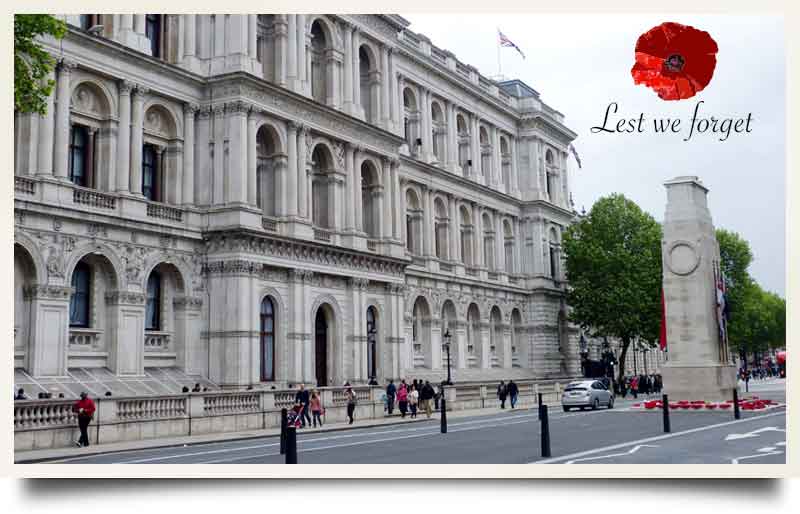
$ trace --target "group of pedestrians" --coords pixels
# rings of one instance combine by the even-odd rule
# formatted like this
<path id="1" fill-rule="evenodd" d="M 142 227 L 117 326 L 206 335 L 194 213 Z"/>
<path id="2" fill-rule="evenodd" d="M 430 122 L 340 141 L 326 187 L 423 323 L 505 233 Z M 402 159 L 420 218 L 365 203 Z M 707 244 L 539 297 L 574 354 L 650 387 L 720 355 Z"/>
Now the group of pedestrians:
<path id="1" fill-rule="evenodd" d="M 410 385 L 406 383 L 405 379 L 402 379 L 399 387 L 395 385 L 393 380 L 390 380 L 386 388 L 384 395 L 385 410 L 388 415 L 392 415 L 396 404 L 401 414 L 401 418 L 405 418 L 410 412 L 410 418 L 416 418 L 418 409 L 424 410 L 428 418 L 430 418 L 434 410 L 438 408 L 439 399 L 441 398 L 444 383 L 439 386 L 438 390 L 428 381 L 423 382 L 420 380 L 414 379 Z"/>
<path id="2" fill-rule="evenodd" d="M 623 399 L 630 393 L 636 400 L 641 393 L 641 395 L 649 396 L 655 394 L 660 394 L 663 388 L 663 382 L 660 374 L 639 374 L 625 377 L 624 381 L 619 386 L 620 389 L 619 394 Z"/>
<path id="3" fill-rule="evenodd" d="M 323 426 L 322 416 L 324 415 L 324 409 L 319 391 L 316 390 L 308 391 L 302 383 L 298 385 L 298 389 L 295 395 L 293 410 L 296 417 L 299 417 L 300 428 L 305 428 L 307 424 L 312 426 L 312 422 L 314 428 Z M 348 416 L 352 425 L 353 419 L 353 414 L 355 402 L 352 409 L 348 398 Z M 345 394 L 349 399 L 349 393 L 355 398 L 352 388 L 348 386 Z"/>
<path id="4" fill-rule="evenodd" d="M 518 385 L 511 380 L 506 384 L 501 380 L 497 388 L 496 394 L 500 402 L 501 409 L 505 409 L 505 403 L 508 398 L 512 410 L 514 409 L 518 399 L 519 393 Z"/>

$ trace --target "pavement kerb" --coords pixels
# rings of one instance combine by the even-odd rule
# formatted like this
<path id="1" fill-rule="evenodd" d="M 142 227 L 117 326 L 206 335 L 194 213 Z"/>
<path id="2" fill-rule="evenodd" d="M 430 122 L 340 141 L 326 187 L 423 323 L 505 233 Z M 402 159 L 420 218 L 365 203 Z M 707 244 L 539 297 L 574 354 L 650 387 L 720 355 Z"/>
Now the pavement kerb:
<path id="1" fill-rule="evenodd" d="M 112 453 L 122 453 L 130 451 L 151 450 L 188 446 L 194 446 L 227 442 L 243 441 L 268 437 L 278 437 L 281 431 L 275 428 L 260 430 L 258 434 L 254 431 L 247 431 L 246 436 L 239 432 L 206 434 L 195 436 L 183 436 L 166 440 L 150 439 L 102 444 L 89 446 L 90 450 L 85 453 L 74 447 L 69 447 L 15 452 L 14 464 L 29 464 L 56 461 L 60 459 L 88 457 Z M 315 434 L 410 424 L 427 421 L 439 421 L 439 417 L 435 415 L 440 411 L 435 411 L 431 418 L 424 417 L 404 420 L 398 416 L 396 420 L 392 420 L 376 422 L 366 422 L 355 425 L 342 424 L 318 429 L 307 430 L 303 433 Z M 481 413 L 488 415 L 504 412 L 504 410 L 492 407 L 477 409 L 469 409 L 452 411 L 448 410 L 448 420 L 477 415 Z M 515 409 L 505 409 L 505 412 L 511 412 L 532 410 L 539 407 L 534 405 L 526 407 L 519 406 Z M 142 445 L 152 441 L 155 445 Z"/>

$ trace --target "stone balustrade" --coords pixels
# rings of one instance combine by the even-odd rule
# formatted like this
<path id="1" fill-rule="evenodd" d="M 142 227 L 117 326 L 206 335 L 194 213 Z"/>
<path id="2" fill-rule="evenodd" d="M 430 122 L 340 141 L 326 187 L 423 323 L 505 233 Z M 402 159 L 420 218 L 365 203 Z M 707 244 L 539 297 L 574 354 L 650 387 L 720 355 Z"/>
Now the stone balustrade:
<path id="1" fill-rule="evenodd" d="M 274 428 L 279 426 L 281 408 L 291 408 L 297 390 L 239 390 L 230 391 L 135 397 L 103 397 L 95 399 L 97 409 L 89 430 L 92 444 L 168 437 Z M 71 410 L 75 400 L 27 400 L 14 402 L 15 451 L 71 446 L 78 436 L 77 417 Z M 496 405 L 496 383 L 476 382 L 463 382 L 447 388 L 448 410 L 483 408 Z M 540 392 L 547 403 L 560 402 L 561 384 L 553 381 L 518 380 L 520 395 L 518 403 L 521 407 L 534 405 Z M 353 387 L 357 397 L 356 420 L 383 418 L 384 414 L 382 396 L 384 388 L 359 385 Z M 343 422 L 346 416 L 346 398 L 344 388 L 338 387 L 318 388 L 325 411 L 326 422 Z"/>
<path id="2" fill-rule="evenodd" d="M 73 200 L 74 204 L 89 205 L 87 206 L 114 210 L 116 207 L 116 197 L 113 195 L 104 193 L 91 189 L 74 186 L 73 191 Z"/>
<path id="3" fill-rule="evenodd" d="M 103 331 L 90 328 L 78 328 L 72 327 L 69 331 L 69 345 L 71 349 L 80 350 L 90 350 L 97 349 L 100 345 L 100 341 Z"/>
<path id="4" fill-rule="evenodd" d="M 148 202 L 147 205 L 146 212 L 148 217 L 158 218 L 178 222 L 182 222 L 183 218 L 183 211 L 179 208 L 174 207 L 166 204 L 154 202 Z"/>
<path id="5" fill-rule="evenodd" d="M 171 334 L 167 332 L 153 331 L 145 331 L 145 351 L 150 352 L 169 351 Z"/>
<path id="6" fill-rule="evenodd" d="M 314 227 L 313 232 L 315 240 L 330 243 L 331 239 L 332 232 L 329 230 Z"/>
<path id="7" fill-rule="evenodd" d="M 15 176 L 15 180 L 14 184 L 15 188 L 15 192 L 24 194 L 31 195 L 35 194 L 35 188 L 36 184 L 35 180 L 26 177 L 20 176 Z"/>

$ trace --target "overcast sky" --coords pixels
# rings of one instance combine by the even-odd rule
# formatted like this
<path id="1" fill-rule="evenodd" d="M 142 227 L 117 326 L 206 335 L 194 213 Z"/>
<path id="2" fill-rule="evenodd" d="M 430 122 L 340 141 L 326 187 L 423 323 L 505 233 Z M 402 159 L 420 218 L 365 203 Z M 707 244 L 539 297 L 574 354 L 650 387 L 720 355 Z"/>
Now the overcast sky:
<path id="1" fill-rule="evenodd" d="M 564 15 L 532 14 L 497 15 L 401 14 L 411 22 L 410 29 L 427 35 L 436 46 L 452 51 L 461 61 L 473 65 L 488 77 L 498 74 L 497 27 L 527 55 L 524 61 L 513 48 L 501 49 L 502 75 L 521 79 L 539 92 L 542 100 L 565 115 L 567 126 L 579 134 L 575 144 L 584 166 L 580 171 L 570 158 L 570 182 L 576 207 L 589 209 L 599 197 L 615 192 L 622 193 L 662 222 L 666 203 L 663 181 L 681 175 L 697 175 L 709 189 L 709 204 L 715 226 L 737 232 L 749 242 L 755 256 L 750 272 L 762 286 L 785 297 L 785 65 L 783 20 L 779 17 L 740 16 Z M 662 101 L 650 88 L 634 85 L 629 71 L 634 63 L 634 46 L 639 35 L 666 20 L 686 24 L 709 32 L 719 46 L 715 75 L 707 88 L 689 100 Z M 676 134 L 653 134 L 652 118 L 680 116 L 687 125 L 700 99 L 700 117 L 745 118 L 752 112 L 751 134 L 733 134 L 725 141 L 719 141 L 720 134 L 696 134 L 686 143 L 687 131 Z M 608 103 L 617 102 L 620 108 L 614 120 L 636 117 L 643 112 L 650 121 L 645 133 L 623 134 L 591 133 L 590 127 L 602 125 Z"/>

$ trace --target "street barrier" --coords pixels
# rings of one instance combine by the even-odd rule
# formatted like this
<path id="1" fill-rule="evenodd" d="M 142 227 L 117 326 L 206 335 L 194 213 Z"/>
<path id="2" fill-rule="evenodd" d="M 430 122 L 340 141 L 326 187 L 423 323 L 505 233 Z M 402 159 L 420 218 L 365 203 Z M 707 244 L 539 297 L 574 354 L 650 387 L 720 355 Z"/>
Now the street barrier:
<path id="1" fill-rule="evenodd" d="M 666 433 L 670 433 L 671 429 L 669 413 L 669 408 L 668 395 L 663 393 L 662 398 L 663 425 L 663 431 Z"/>
<path id="2" fill-rule="evenodd" d="M 297 464 L 297 450 L 296 427 L 287 427 L 286 432 L 286 449 L 285 464 Z"/>
<path id="3" fill-rule="evenodd" d="M 286 454 L 286 442 L 287 420 L 288 410 L 282 407 L 280 417 L 280 454 Z"/>
<path id="4" fill-rule="evenodd" d="M 738 420 L 739 419 L 741 419 L 741 416 L 738 395 L 738 388 L 733 388 L 733 392 L 734 414 L 734 418 Z"/>
<path id="5" fill-rule="evenodd" d="M 443 396 L 440 401 L 441 411 L 440 419 L 441 421 L 441 433 L 443 434 L 447 433 L 447 428 L 446 405 L 446 400 Z"/>
<path id="6" fill-rule="evenodd" d="M 543 404 L 542 393 L 538 393 L 538 405 L 539 415 L 538 419 L 540 420 L 542 419 L 541 416 L 542 408 Z"/>
<path id="7" fill-rule="evenodd" d="M 540 409 L 541 423 L 541 457 L 546 458 L 551 457 L 550 438 L 548 411 L 547 405 L 542 405 Z"/>

